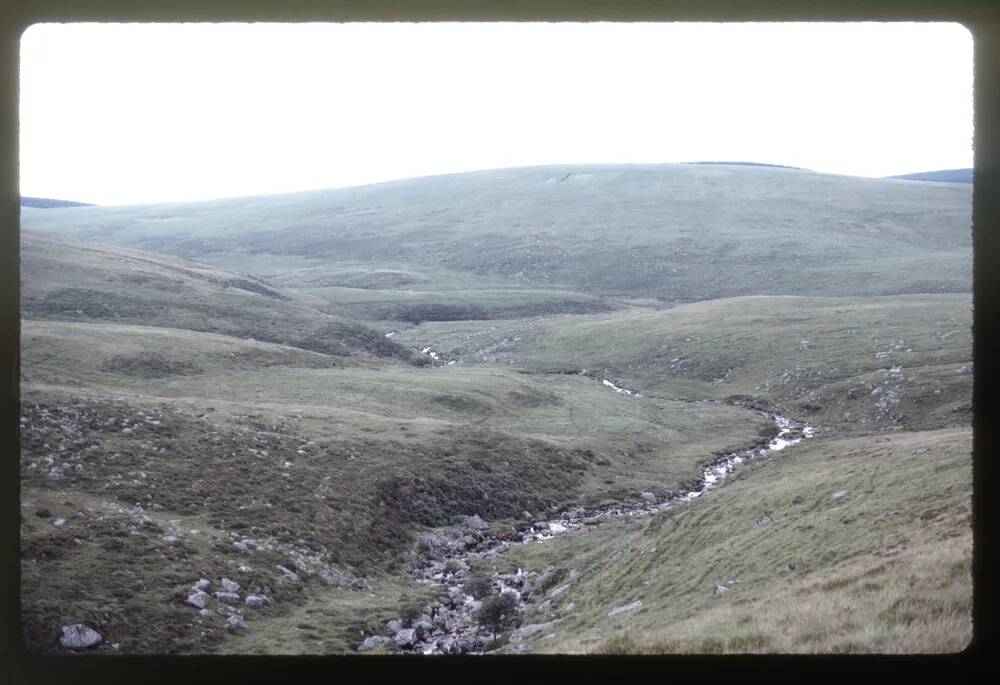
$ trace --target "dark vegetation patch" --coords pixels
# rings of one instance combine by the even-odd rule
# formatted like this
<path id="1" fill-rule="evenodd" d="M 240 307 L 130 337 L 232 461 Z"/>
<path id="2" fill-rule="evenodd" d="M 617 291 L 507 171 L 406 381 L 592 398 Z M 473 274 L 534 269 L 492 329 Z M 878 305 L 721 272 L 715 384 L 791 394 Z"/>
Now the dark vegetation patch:
<path id="1" fill-rule="evenodd" d="M 465 395 L 449 394 L 433 395 L 430 400 L 436 404 L 446 407 L 452 411 L 480 415 L 485 415 L 491 413 L 491 407 L 487 404 Z"/>
<path id="2" fill-rule="evenodd" d="M 447 525 L 458 515 L 476 513 L 487 519 L 514 516 L 525 510 L 540 510 L 552 505 L 571 501 L 589 461 L 582 451 L 557 448 L 541 441 L 519 438 L 502 433 L 468 432 L 448 435 L 451 440 L 436 459 L 434 470 L 417 477 L 395 476 L 379 480 L 378 487 L 379 498 L 402 520 L 433 526 Z"/>
<path id="3" fill-rule="evenodd" d="M 187 361 L 171 359 L 152 352 L 141 352 L 133 355 L 117 355 L 101 363 L 98 368 L 102 371 L 146 378 L 163 378 L 176 375 L 193 375 L 202 373 L 202 369 L 197 365 Z"/>
<path id="4" fill-rule="evenodd" d="M 554 392 L 542 391 L 532 389 L 524 391 L 510 391 L 508 394 L 509 399 L 519 406 L 527 408 L 535 408 L 545 406 L 559 406 L 563 404 L 562 398 Z"/>
<path id="5" fill-rule="evenodd" d="M 560 314 L 587 314 L 611 311 L 615 308 L 602 300 L 555 299 L 546 301 L 503 304 L 464 304 L 446 303 L 371 305 L 362 305 L 371 319 L 402 321 L 416 325 L 429 321 L 451 321 L 509 319 Z"/>

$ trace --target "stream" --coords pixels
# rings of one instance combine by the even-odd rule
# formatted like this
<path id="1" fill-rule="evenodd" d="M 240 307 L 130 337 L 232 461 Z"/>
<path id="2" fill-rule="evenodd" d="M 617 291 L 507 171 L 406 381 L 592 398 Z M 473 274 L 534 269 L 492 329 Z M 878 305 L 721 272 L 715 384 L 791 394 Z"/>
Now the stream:
<path id="1" fill-rule="evenodd" d="M 496 558 L 512 546 L 540 543 L 558 536 L 578 534 L 609 519 L 653 515 L 685 504 L 720 486 L 738 465 L 753 459 L 763 458 L 792 446 L 814 434 L 813 427 L 769 411 L 745 405 L 736 405 L 769 417 L 775 423 L 776 435 L 745 448 L 718 456 L 705 466 L 699 479 L 683 492 L 660 499 L 651 493 L 643 493 L 635 499 L 603 507 L 575 507 L 557 513 L 550 518 L 521 524 L 504 532 L 487 533 L 488 525 L 477 516 L 466 516 L 461 523 L 419 534 L 418 546 L 422 559 L 410 570 L 417 583 L 434 588 L 439 597 L 424 607 L 420 616 L 389 621 L 387 627 L 394 637 L 370 636 L 357 648 L 362 652 L 382 643 L 391 643 L 397 653 L 422 654 L 485 654 L 494 637 L 488 628 L 478 624 L 475 615 L 482 603 L 465 592 L 462 586 L 470 575 L 467 558 Z M 555 596 L 568 587 L 550 589 L 547 575 L 518 569 L 516 573 L 503 574 L 493 573 L 492 594 L 509 594 L 519 612 L 529 609 L 538 601 Z M 618 394 L 630 397 L 642 397 L 638 392 L 617 386 L 608 379 L 590 376 Z M 549 625 L 524 626 L 514 634 L 520 638 Z M 703 403 L 722 404 L 714 399 Z M 569 581 L 576 579 L 571 571 Z"/>

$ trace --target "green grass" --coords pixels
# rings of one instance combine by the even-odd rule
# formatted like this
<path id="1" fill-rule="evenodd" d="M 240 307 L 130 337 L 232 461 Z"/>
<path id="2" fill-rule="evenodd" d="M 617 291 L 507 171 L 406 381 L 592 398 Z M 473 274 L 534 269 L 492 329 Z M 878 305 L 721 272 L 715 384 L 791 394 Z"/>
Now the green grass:
<path id="1" fill-rule="evenodd" d="M 524 616 L 522 624 L 559 619 L 552 629 L 503 647 L 505 651 L 626 653 L 697 652 L 944 652 L 961 650 L 971 635 L 970 515 L 971 334 L 969 188 L 724 165 L 635 165 L 515 169 L 421 179 L 343 190 L 176 205 L 66 208 L 25 213 L 22 237 L 21 544 L 23 635 L 32 651 L 57 653 L 60 626 L 85 621 L 106 636 L 100 653 L 344 653 L 432 595 L 410 577 L 415 532 L 479 513 L 494 532 L 567 506 L 606 503 L 679 489 L 715 454 L 757 441 L 771 426 L 759 414 L 702 399 L 753 401 L 816 425 L 817 438 L 736 472 L 722 489 L 658 517 L 612 522 L 470 565 L 545 570 L 570 589 Z M 232 635 L 219 614 L 204 618 L 184 601 L 195 579 L 224 577 L 273 592 L 273 605 L 246 610 L 249 632 Z M 417 350 L 429 345 L 458 364 L 432 367 Z M 639 399 L 618 395 L 594 378 L 642 391 Z M 608 619 L 609 610 L 641 599 L 643 609 Z M 299 581 L 283 580 L 277 565 L 299 569 Z M 246 536 L 263 546 L 243 551 L 232 545 Z M 713 585 L 739 581 L 713 598 Z"/>
<path id="2" fill-rule="evenodd" d="M 664 310 L 634 309 L 607 314 L 484 322 L 431 322 L 402 331 L 395 339 L 411 345 L 432 345 L 438 352 L 468 362 L 503 362 L 535 369 L 584 368 L 652 396 L 694 399 L 752 395 L 791 414 L 841 432 L 864 432 L 883 429 L 924 429 L 969 423 L 971 408 L 971 374 L 958 374 L 963 365 L 971 372 L 971 296 L 950 294 L 862 298 L 747 297 L 694 303 Z M 895 391 L 898 402 L 891 402 L 889 390 Z"/>
<path id="3" fill-rule="evenodd" d="M 323 313 L 252 277 L 221 271 L 209 266 L 131 250 L 93 244 L 23 231 L 21 255 L 21 317 L 46 320 L 93 321 L 154 326 L 201 331 L 291 345 L 312 351 L 345 356 L 373 356 L 412 359 L 412 354 L 372 328 Z"/>
<path id="4" fill-rule="evenodd" d="M 711 299 L 753 294 L 870 296 L 918 292 L 968 292 L 971 281 L 971 188 L 964 184 L 929 184 L 827 175 L 798 170 L 734 166 L 669 164 L 541 167 L 477 172 L 408 180 L 347 189 L 191 203 L 120 207 L 84 207 L 25 213 L 24 227 L 208 261 L 222 266 L 280 276 L 285 287 L 294 288 L 299 269 L 304 283 L 315 283 L 315 266 L 342 274 L 330 284 L 407 290 L 415 279 L 441 284 L 442 277 L 489 280 L 494 287 L 566 290 L 597 296 L 657 298 L 668 302 Z M 375 276 L 357 276 L 358 263 L 374 266 Z"/>
<path id="5" fill-rule="evenodd" d="M 540 570 L 552 565 L 580 570 L 580 578 L 545 611 L 525 618 L 524 623 L 560 619 L 551 630 L 531 638 L 531 650 L 543 653 L 829 652 L 904 653 L 961 651 L 971 640 L 971 432 L 966 428 L 901 434 L 874 439 L 811 440 L 768 461 L 748 465 L 724 488 L 684 507 L 649 519 L 605 524 L 587 535 L 575 535 L 508 551 L 502 564 Z M 643 609 L 608 619 L 609 610 L 640 599 Z M 736 580 L 729 591 L 713 597 L 713 584 Z M 759 528 L 754 523 L 767 514 L 774 522 Z"/>

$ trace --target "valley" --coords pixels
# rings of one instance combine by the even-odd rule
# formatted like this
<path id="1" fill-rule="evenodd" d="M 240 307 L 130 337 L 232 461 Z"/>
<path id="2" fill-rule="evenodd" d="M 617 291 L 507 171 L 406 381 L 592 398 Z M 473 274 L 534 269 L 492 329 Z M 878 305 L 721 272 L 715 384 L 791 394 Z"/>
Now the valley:
<path id="1" fill-rule="evenodd" d="M 106 654 L 669 653 L 960 652 L 972 637 L 971 189 L 963 184 L 841 177 L 790 169 L 718 164 L 537 167 L 431 177 L 347 189 L 183 204 L 23 209 L 21 237 L 21 560 L 24 639 L 32 651 L 64 654 L 61 627 L 84 623 L 102 638 L 88 649 Z"/>

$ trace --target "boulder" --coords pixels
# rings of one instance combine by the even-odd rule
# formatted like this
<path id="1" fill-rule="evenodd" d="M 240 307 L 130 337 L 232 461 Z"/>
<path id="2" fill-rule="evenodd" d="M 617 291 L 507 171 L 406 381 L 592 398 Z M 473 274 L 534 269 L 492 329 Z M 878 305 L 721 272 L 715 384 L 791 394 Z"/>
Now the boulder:
<path id="1" fill-rule="evenodd" d="M 613 617 L 617 615 L 634 611 L 643 608 L 643 601 L 638 600 L 630 604 L 614 608 L 608 613 L 608 617 Z"/>
<path id="2" fill-rule="evenodd" d="M 210 597 L 207 593 L 201 590 L 198 590 L 189 596 L 186 601 L 190 604 L 200 609 L 204 609 Z"/>
<path id="3" fill-rule="evenodd" d="M 434 631 L 434 625 L 430 618 L 426 616 L 421 616 L 418 620 L 414 621 L 411 627 L 415 630 L 418 637 L 422 638 L 428 635 Z"/>
<path id="4" fill-rule="evenodd" d="M 394 636 L 393 641 L 397 646 L 402 648 L 411 647 L 416 641 L 416 631 L 411 628 L 398 631 Z"/>
<path id="5" fill-rule="evenodd" d="M 524 639 L 539 632 L 550 629 L 557 621 L 549 621 L 549 622 L 538 624 L 529 624 L 521 627 L 515 630 L 514 635 L 515 639 Z"/>
<path id="6" fill-rule="evenodd" d="M 460 525 L 464 527 L 476 530 L 484 530 L 488 528 L 488 524 L 482 520 L 480 516 L 477 514 L 472 516 L 465 516 L 461 518 Z"/>
<path id="7" fill-rule="evenodd" d="M 773 519 L 770 517 L 765 515 L 764 517 L 758 519 L 755 523 L 755 527 L 763 527 L 773 523 Z"/>
<path id="8" fill-rule="evenodd" d="M 206 579 L 199 579 L 193 586 L 194 589 L 200 591 L 207 591 L 211 586 L 211 582 Z"/>
<path id="9" fill-rule="evenodd" d="M 230 630 L 237 632 L 246 630 L 248 626 L 242 616 L 234 613 L 228 617 L 227 622 Z"/>
<path id="10" fill-rule="evenodd" d="M 842 490 L 840 491 L 836 491 L 832 496 L 833 499 L 838 499 L 846 495 L 847 491 Z"/>
<path id="11" fill-rule="evenodd" d="M 221 584 L 225 592 L 232 593 L 237 593 L 240 589 L 240 584 L 227 578 L 221 578 Z"/>
<path id="12" fill-rule="evenodd" d="M 643 492 L 639 495 L 643 501 L 649 504 L 656 504 L 657 500 L 656 496 L 650 492 Z"/>
<path id="13" fill-rule="evenodd" d="M 391 641 L 387 638 L 382 636 L 369 636 L 357 647 L 357 651 L 361 652 L 368 651 Z"/>
<path id="14" fill-rule="evenodd" d="M 245 599 L 245 605 L 249 607 L 259 607 L 264 605 L 270 603 L 270 599 L 264 596 L 256 595 L 248 595 Z"/>
<path id="15" fill-rule="evenodd" d="M 92 647 L 100 643 L 104 638 L 94 630 L 82 624 L 74 624 L 67 626 L 63 626 L 60 642 L 64 647 L 72 649 L 80 649 Z"/>
<path id="16" fill-rule="evenodd" d="M 398 619 L 392 619 L 387 624 L 388 629 L 394 633 L 394 634 L 399 632 L 405 628 L 403 622 Z"/>
<path id="17" fill-rule="evenodd" d="M 282 577 L 294 581 L 298 581 L 299 577 L 297 573 L 281 565 L 276 565 L 276 568 L 282 573 Z"/>
<path id="18" fill-rule="evenodd" d="M 214 592 L 216 598 L 220 603 L 232 605 L 240 603 L 240 598 L 237 593 L 227 592 Z"/>

